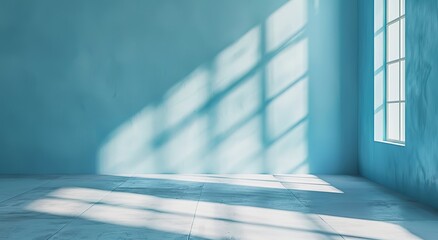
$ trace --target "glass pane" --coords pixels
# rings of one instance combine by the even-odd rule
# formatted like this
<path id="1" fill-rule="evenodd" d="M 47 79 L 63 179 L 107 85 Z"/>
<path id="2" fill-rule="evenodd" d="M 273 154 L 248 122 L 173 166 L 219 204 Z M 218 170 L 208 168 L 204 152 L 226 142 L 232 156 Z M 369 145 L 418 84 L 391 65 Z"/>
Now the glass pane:
<path id="1" fill-rule="evenodd" d="M 405 74 L 405 62 L 403 59 L 400 64 L 400 94 L 401 94 L 400 98 L 401 100 L 405 100 L 405 81 L 406 83 Z"/>
<path id="2" fill-rule="evenodd" d="M 387 27 L 387 61 L 390 61 L 395 60 L 399 58 L 399 50 L 400 52 L 399 46 L 400 48 L 399 41 L 399 21 L 397 21 Z"/>
<path id="3" fill-rule="evenodd" d="M 404 15 L 405 13 L 405 0 L 400 0 L 401 6 L 401 15 Z"/>
<path id="4" fill-rule="evenodd" d="M 399 68 L 399 64 L 397 61 L 396 63 L 390 64 L 388 65 L 387 72 L 387 101 L 398 101 L 399 99 L 400 88 L 399 87 L 399 72 L 400 74 Z"/>
<path id="5" fill-rule="evenodd" d="M 399 116 L 400 118 L 399 112 L 400 108 L 399 103 L 389 103 L 387 106 L 387 140 L 399 140 L 400 134 L 400 125 Z"/>
<path id="6" fill-rule="evenodd" d="M 399 3 L 400 0 L 387 0 L 387 22 L 389 22 L 399 17 L 400 8 Z"/>
<path id="7" fill-rule="evenodd" d="M 405 57 L 405 19 L 402 19 L 400 23 L 401 24 L 400 29 L 401 30 L 400 41 L 401 46 L 400 47 L 400 56 L 401 58 Z"/>
<path id="8" fill-rule="evenodd" d="M 400 140 L 404 142 L 405 142 L 405 103 L 401 103 L 401 117 L 400 121 L 401 127 Z"/>

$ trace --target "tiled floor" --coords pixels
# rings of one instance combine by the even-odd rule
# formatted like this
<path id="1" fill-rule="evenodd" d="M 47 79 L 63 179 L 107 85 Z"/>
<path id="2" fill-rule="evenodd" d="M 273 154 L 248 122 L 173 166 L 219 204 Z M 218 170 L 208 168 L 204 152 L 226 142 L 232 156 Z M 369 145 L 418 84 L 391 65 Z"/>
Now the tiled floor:
<path id="1" fill-rule="evenodd" d="M 367 239 L 371 240 L 386 239 L 438 239 L 438 212 L 409 200 L 397 194 L 359 177 L 345 176 L 281 175 L 135 175 L 131 176 L 76 176 L 0 177 L 0 239 L 195 239 Z"/>

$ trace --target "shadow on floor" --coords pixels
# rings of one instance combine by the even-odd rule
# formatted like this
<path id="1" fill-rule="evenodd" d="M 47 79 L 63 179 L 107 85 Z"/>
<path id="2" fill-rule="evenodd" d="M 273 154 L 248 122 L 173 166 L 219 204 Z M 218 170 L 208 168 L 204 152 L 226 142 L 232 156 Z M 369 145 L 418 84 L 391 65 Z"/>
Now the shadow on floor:
<path id="1" fill-rule="evenodd" d="M 189 236 L 195 239 L 266 239 L 273 235 L 278 239 L 294 237 L 301 239 L 340 239 L 340 236 L 356 239 L 387 239 L 388 235 L 399 239 L 414 238 L 430 239 L 436 231 L 432 226 L 438 223 L 438 215 L 434 211 L 359 177 L 345 176 L 281 175 L 137 175 L 128 177 L 120 176 L 62 176 L 51 178 L 1 178 L 0 184 L 12 186 L 2 191 L 4 196 L 9 193 L 11 197 L 0 202 L 1 221 L 0 228 L 4 238 L 17 238 L 29 236 L 45 239 L 75 239 L 79 238 L 92 239 L 185 239 Z"/>

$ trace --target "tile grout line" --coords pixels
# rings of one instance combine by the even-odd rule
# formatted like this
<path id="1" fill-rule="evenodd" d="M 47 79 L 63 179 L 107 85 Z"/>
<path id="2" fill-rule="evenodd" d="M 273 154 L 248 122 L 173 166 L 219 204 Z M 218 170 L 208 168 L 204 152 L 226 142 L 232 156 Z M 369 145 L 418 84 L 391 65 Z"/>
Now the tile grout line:
<path id="1" fill-rule="evenodd" d="M 196 205 L 195 211 L 194 213 L 192 222 L 190 228 L 189 233 L 187 237 L 187 240 L 189 240 L 191 237 L 192 230 L 196 216 L 197 212 L 201 197 L 202 197 L 203 192 L 205 184 L 205 182 L 202 186 L 200 196 L 199 194 L 199 198 Z"/>
<path id="2" fill-rule="evenodd" d="M 341 234 L 332 226 L 321 217 L 320 214 L 316 214 L 321 220 L 335 232 L 343 239 L 345 239 L 343 235 Z"/>
<path id="3" fill-rule="evenodd" d="M 52 181 L 56 180 L 60 178 L 60 176 L 56 177 L 58 178 L 48 180 L 30 189 L 15 195 L 11 197 L 4 200 L 0 201 L 0 205 L 1 204 L 14 198 L 27 193 L 31 192 L 31 191 L 36 189 Z"/>
<path id="4" fill-rule="evenodd" d="M 65 224 L 53 234 L 45 240 L 49 240 L 56 236 L 57 234 L 67 226 L 78 219 L 78 218 L 100 201 L 107 196 L 112 193 L 115 189 L 119 188 L 122 184 L 126 183 L 131 177 L 131 176 L 124 181 L 123 181 L 118 185 L 112 189 L 111 190 L 111 191 L 103 196 L 97 201 L 92 204 L 86 209 L 72 219 L 67 223 Z"/>
<path id="5" fill-rule="evenodd" d="M 274 175 L 271 175 L 276 179 L 277 179 L 282 186 L 295 198 L 298 200 L 303 207 L 307 207 L 306 206 L 294 193 L 283 184 L 283 182 Z M 318 214 L 314 214 L 320 219 L 331 229 L 340 237 L 343 239 L 345 239 L 343 235 L 341 234 L 328 223 Z"/>
<path id="6" fill-rule="evenodd" d="M 274 175 L 272 175 L 284 188 L 288 193 L 296 199 L 297 199 L 300 204 L 304 207 L 306 207 L 302 201 L 289 189 L 283 184 L 283 182 Z"/>

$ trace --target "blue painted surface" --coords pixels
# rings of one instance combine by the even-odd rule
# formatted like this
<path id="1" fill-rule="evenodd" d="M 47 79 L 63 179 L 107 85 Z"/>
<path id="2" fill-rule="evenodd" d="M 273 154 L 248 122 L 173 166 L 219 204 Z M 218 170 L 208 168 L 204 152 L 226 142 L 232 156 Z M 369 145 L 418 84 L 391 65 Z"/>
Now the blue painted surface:
<path id="1" fill-rule="evenodd" d="M 7 0 L 0 3 L 0 173 L 116 173 L 139 172 L 170 173 L 219 173 L 250 172 L 261 173 L 300 172 L 342 174 L 354 174 L 357 170 L 357 1 L 345 0 L 318 1 L 314 0 L 227 0 L 221 1 L 179 0 L 122 1 Z"/>
<path id="2" fill-rule="evenodd" d="M 434 0 L 406 0 L 406 125 L 406 146 L 402 147 L 373 141 L 373 1 L 359 1 L 359 40 L 359 126 L 359 156 L 360 174 L 384 185 L 393 188 L 418 200 L 438 208 L 438 96 L 435 91 L 438 87 L 438 43 L 437 39 L 438 25 L 438 2 Z"/>

